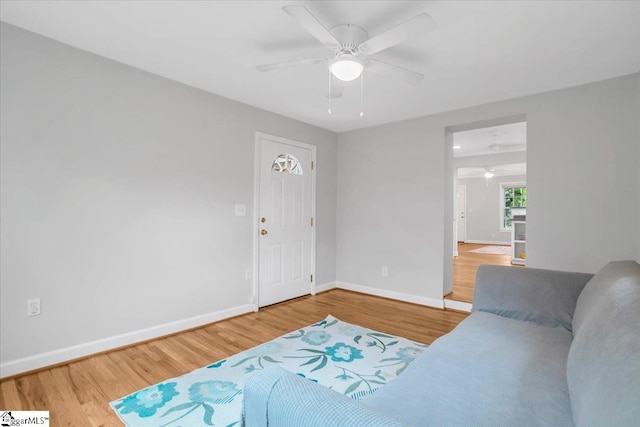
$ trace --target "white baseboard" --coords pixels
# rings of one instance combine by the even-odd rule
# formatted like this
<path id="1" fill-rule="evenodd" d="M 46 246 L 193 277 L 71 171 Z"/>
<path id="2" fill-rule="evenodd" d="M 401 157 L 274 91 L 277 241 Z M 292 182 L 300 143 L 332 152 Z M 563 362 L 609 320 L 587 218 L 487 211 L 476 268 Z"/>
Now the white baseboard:
<path id="1" fill-rule="evenodd" d="M 376 288 L 339 281 L 336 285 L 337 288 L 378 296 L 399 300 L 441 309 L 444 309 L 444 303 L 442 299 L 437 299 L 424 297 Z"/>
<path id="2" fill-rule="evenodd" d="M 446 299 L 445 298 L 444 303 L 445 308 L 462 311 L 469 312 L 471 312 L 472 306 L 472 304 L 470 303 L 465 302 Z"/>
<path id="3" fill-rule="evenodd" d="M 509 246 L 511 245 L 510 241 L 498 241 L 478 240 L 465 240 L 464 244 L 465 243 L 476 244 L 497 245 L 502 245 Z"/>
<path id="4" fill-rule="evenodd" d="M 323 292 L 336 288 L 336 283 L 334 280 L 333 282 L 329 282 L 324 284 L 316 285 L 315 288 L 315 294 Z"/>
<path id="5" fill-rule="evenodd" d="M 189 318 L 122 334 L 77 345 L 5 362 L 0 364 L 0 378 L 3 378 L 84 357 L 94 354 L 171 334 L 185 330 L 201 326 L 228 318 L 254 311 L 254 304 L 248 304 Z"/>

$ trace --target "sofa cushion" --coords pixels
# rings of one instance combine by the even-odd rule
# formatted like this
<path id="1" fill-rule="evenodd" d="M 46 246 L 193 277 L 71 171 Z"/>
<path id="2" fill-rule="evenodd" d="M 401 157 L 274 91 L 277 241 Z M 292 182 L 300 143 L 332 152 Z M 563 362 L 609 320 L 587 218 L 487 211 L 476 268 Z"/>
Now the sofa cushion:
<path id="1" fill-rule="evenodd" d="M 573 335 L 568 330 L 537 325 L 483 312 L 474 312 L 451 333 L 438 339 L 396 379 L 362 402 L 394 417 L 416 426 L 464 425 L 485 426 L 507 425 L 530 426 L 554 426 L 573 425 L 566 379 L 566 360 Z"/>
<path id="2" fill-rule="evenodd" d="M 530 322 L 545 326 L 560 327 L 572 331 L 572 320 L 578 297 L 586 284 L 593 276 L 592 274 L 564 272 L 531 268 L 522 268 L 503 266 L 481 265 L 477 272 L 473 302 L 473 310 L 497 314 L 502 316 Z"/>
<path id="3" fill-rule="evenodd" d="M 604 266 L 597 274 L 593 276 L 585 286 L 578 298 L 572 322 L 574 336 L 578 333 L 583 323 L 589 318 L 594 319 L 593 314 L 596 308 L 601 305 L 604 297 L 619 279 L 627 277 L 640 277 L 640 265 L 634 261 L 613 261 Z"/>
<path id="4" fill-rule="evenodd" d="M 567 376 L 575 425 L 607 425 L 624 426 L 638 425 L 640 418 L 640 266 L 632 260 L 608 263 L 585 287 L 578 300 L 573 321 L 574 338 L 568 357 Z"/>

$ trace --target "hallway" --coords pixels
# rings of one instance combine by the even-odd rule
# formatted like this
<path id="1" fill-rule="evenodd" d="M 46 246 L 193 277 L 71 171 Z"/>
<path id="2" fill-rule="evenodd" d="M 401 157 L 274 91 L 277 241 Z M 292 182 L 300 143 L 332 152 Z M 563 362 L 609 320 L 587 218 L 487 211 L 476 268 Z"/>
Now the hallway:
<path id="1" fill-rule="evenodd" d="M 453 266 L 453 285 L 452 292 L 444 297 L 445 299 L 471 303 L 473 298 L 475 278 L 477 270 L 480 264 L 502 265 L 511 266 L 511 257 L 508 255 L 500 255 L 476 253 L 469 252 L 475 249 L 481 248 L 490 245 L 480 244 L 458 243 L 458 256 L 454 257 Z"/>

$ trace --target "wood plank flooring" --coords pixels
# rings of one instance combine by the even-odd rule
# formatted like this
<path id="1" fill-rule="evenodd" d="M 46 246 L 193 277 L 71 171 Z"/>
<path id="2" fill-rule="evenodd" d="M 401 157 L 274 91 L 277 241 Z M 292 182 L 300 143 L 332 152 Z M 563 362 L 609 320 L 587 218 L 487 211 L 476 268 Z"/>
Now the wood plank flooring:
<path id="1" fill-rule="evenodd" d="M 475 278 L 479 265 L 484 264 L 511 266 L 511 257 L 508 255 L 501 255 L 472 253 L 469 251 L 489 245 L 481 244 L 458 243 L 458 256 L 454 257 L 453 266 L 453 282 L 452 293 L 447 296 L 446 299 L 465 302 L 472 303 L 473 298 Z"/>
<path id="2" fill-rule="evenodd" d="M 440 336 L 450 332 L 467 314 L 447 311 L 336 289 L 313 296 L 308 296 L 264 308 L 259 311 L 218 322 L 201 328 L 129 347 L 89 357 L 85 359 L 0 382 L 0 410 L 50 410 L 51 426 L 123 426 L 109 407 L 109 402 L 150 385 L 188 372 L 318 321 L 331 314 L 344 321 L 428 344 Z"/>

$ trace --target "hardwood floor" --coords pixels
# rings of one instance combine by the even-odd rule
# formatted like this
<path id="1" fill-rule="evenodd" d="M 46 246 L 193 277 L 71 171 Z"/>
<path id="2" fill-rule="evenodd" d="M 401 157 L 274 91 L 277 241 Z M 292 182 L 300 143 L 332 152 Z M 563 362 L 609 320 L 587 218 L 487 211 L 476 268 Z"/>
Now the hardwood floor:
<path id="1" fill-rule="evenodd" d="M 465 302 L 472 303 L 473 298 L 475 278 L 479 265 L 484 264 L 511 266 L 511 257 L 507 255 L 481 254 L 469 252 L 472 250 L 489 245 L 481 244 L 458 243 L 458 256 L 454 257 L 453 266 L 453 292 L 446 297 L 446 299 Z"/>
<path id="2" fill-rule="evenodd" d="M 0 382 L 0 410 L 50 410 L 51 426 L 123 426 L 109 407 L 109 402 L 166 379 L 178 376 L 318 321 L 331 314 L 344 321 L 428 344 L 452 330 L 467 314 L 447 311 L 336 289 L 313 296 L 309 296 L 263 308 L 258 313 L 251 313 L 222 321 L 197 329 L 133 346 L 89 357 L 85 359 Z"/>

